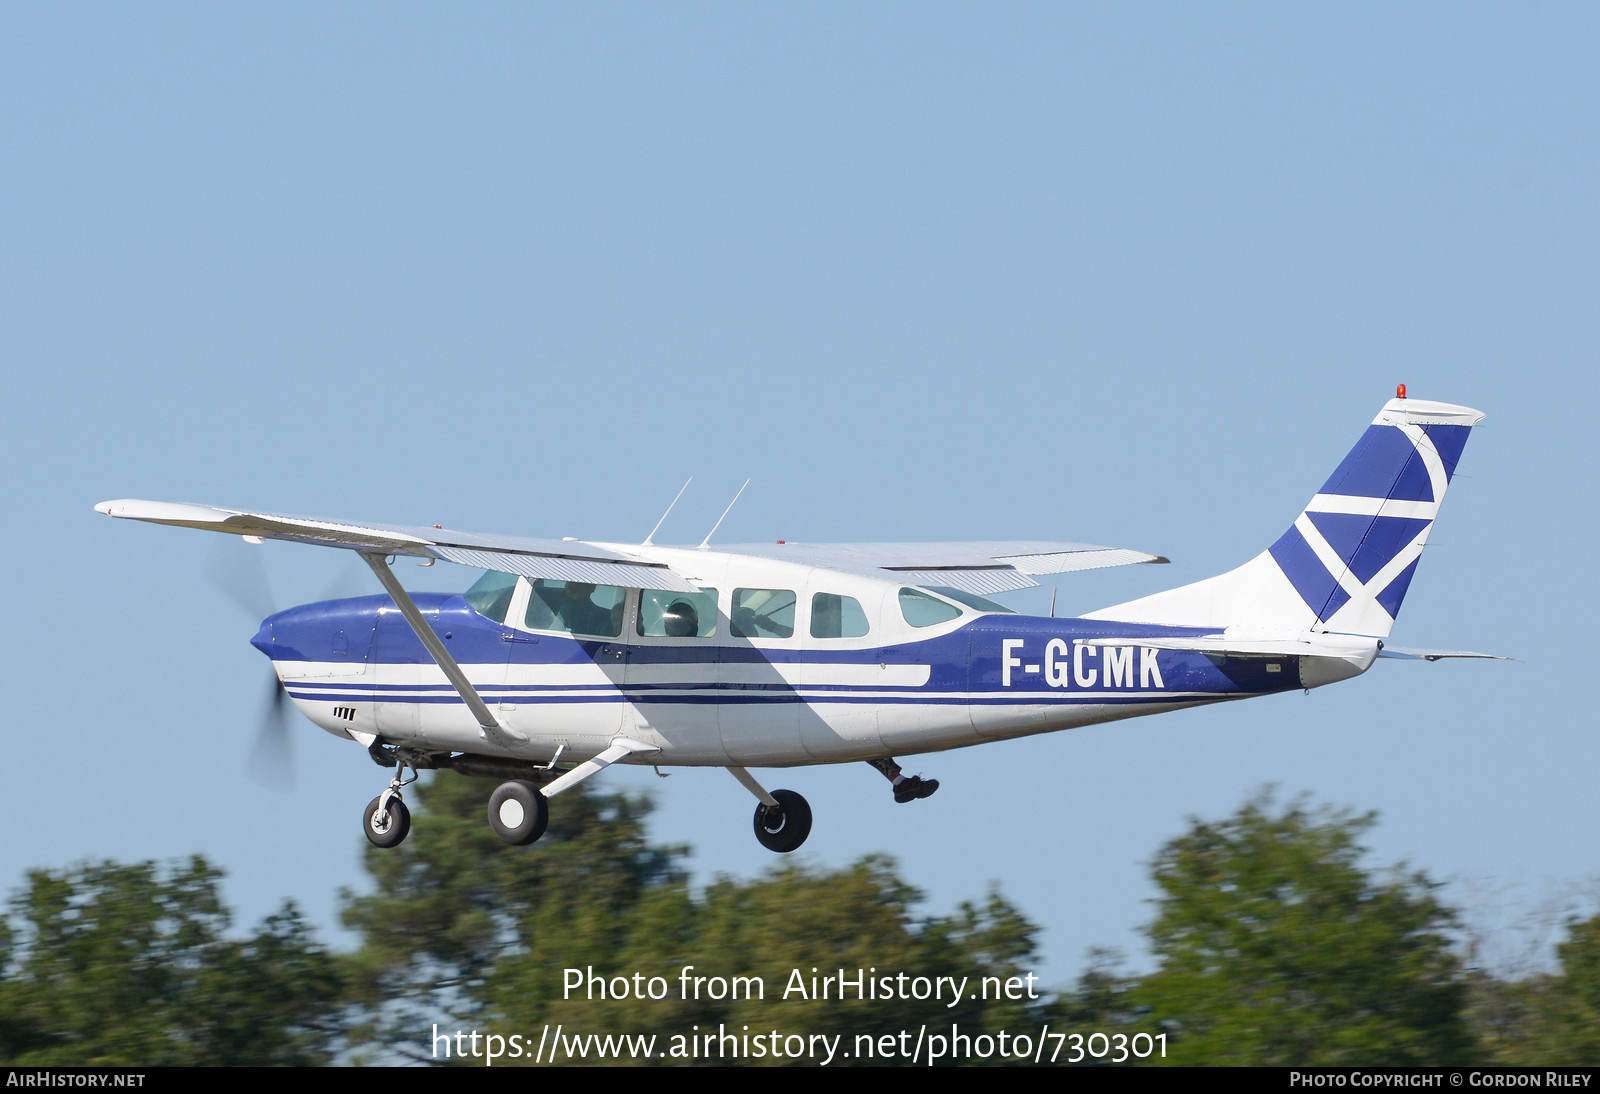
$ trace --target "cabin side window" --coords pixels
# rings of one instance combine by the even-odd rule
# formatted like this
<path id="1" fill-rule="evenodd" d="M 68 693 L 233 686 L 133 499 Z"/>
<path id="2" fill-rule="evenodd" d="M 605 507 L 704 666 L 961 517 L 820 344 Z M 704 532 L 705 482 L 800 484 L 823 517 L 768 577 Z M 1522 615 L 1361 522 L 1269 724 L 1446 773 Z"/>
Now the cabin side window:
<path id="1" fill-rule="evenodd" d="M 733 593 L 731 614 L 731 634 L 736 638 L 787 639 L 793 636 L 797 599 L 794 591 L 773 589 L 735 589 Z"/>
<path id="2" fill-rule="evenodd" d="M 810 632 L 812 637 L 825 639 L 854 638 L 866 636 L 869 631 L 868 620 L 857 598 L 844 595 L 818 592 L 813 596 L 811 613 Z"/>
<path id="3" fill-rule="evenodd" d="M 487 571 L 463 594 L 466 601 L 474 610 L 497 623 L 504 624 L 518 580 L 515 575 L 494 571 Z"/>
<path id="4" fill-rule="evenodd" d="M 621 633 L 623 611 L 626 600 L 626 588 L 580 582 L 537 579 L 531 582 L 531 590 L 525 615 L 525 624 L 529 629 L 555 631 L 600 637 L 617 638 Z"/>
<path id="5" fill-rule="evenodd" d="M 899 603 L 902 616 L 911 627 L 922 628 L 932 626 L 957 618 L 962 614 L 961 609 L 929 594 L 908 588 L 902 588 L 899 592 Z"/>
<path id="6" fill-rule="evenodd" d="M 717 589 L 709 588 L 696 593 L 687 593 L 646 589 L 641 591 L 640 608 L 636 625 L 637 634 L 642 637 L 710 637 L 716 635 L 717 613 Z"/>

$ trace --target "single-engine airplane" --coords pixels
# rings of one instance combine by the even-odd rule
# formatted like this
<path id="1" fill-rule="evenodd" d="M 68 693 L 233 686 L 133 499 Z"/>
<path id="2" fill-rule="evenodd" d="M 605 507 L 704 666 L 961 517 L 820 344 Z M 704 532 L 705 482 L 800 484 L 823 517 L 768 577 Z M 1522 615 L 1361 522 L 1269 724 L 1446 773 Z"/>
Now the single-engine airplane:
<path id="1" fill-rule="evenodd" d="M 756 797 L 755 837 L 777 853 L 801 847 L 813 824 L 809 804 L 793 790 L 767 790 L 746 769 L 868 761 L 890 779 L 897 802 L 927 797 L 939 783 L 904 774 L 893 759 L 1215 702 L 1320 686 L 1360 675 L 1379 657 L 1482 657 L 1465 651 L 1384 648 L 1478 410 L 1405 398 L 1402 386 L 1286 532 L 1265 551 L 1231 572 L 1074 618 L 1024 617 L 988 597 L 1037 584 L 1037 575 L 1167 560 L 1137 551 L 1061 542 L 801 544 L 676 547 L 630 544 L 533 539 L 254 513 L 195 505 L 121 499 L 95 506 L 109 516 L 357 551 L 383 585 L 386 595 L 312 603 L 268 616 L 253 639 L 302 714 L 329 733 L 359 743 L 395 776 L 364 812 L 364 833 L 381 848 L 404 841 L 411 823 L 401 790 L 427 768 L 501 779 L 487 806 L 490 827 L 508 845 L 531 845 L 546 829 L 549 799 L 614 763 L 724 767 Z M 408 594 L 390 568 L 401 555 L 487 571 L 460 595 Z"/>

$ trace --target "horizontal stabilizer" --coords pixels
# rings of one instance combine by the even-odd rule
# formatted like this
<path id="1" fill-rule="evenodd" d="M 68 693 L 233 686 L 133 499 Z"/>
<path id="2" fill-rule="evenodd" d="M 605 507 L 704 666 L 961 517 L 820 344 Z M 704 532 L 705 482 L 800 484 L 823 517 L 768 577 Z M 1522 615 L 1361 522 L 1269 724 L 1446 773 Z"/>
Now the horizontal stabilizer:
<path id="1" fill-rule="evenodd" d="M 1379 654 L 1380 657 L 1402 659 L 1414 659 L 1430 661 L 1452 658 L 1490 659 L 1512 660 L 1506 656 L 1478 652 L 1397 647 L 1384 645 Z"/>

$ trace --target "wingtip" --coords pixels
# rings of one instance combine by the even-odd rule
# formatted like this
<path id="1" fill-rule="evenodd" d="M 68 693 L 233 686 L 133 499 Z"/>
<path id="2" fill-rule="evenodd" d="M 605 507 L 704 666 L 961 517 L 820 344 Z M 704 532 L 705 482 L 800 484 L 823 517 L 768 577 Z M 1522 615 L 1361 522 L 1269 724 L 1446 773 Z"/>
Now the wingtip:
<path id="1" fill-rule="evenodd" d="M 149 521 L 157 523 L 184 523 L 202 526 L 220 524 L 235 514 L 231 511 L 221 510 L 213 507 L 184 503 L 161 502 L 138 499 L 116 499 L 99 503 L 95 507 L 96 511 L 114 517 Z"/>

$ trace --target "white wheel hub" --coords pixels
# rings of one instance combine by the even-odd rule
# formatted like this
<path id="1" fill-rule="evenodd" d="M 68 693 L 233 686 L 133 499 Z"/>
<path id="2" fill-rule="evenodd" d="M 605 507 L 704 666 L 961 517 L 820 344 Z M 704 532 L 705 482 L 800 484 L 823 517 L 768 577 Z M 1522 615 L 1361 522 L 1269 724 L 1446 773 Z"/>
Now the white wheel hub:
<path id="1" fill-rule="evenodd" d="M 507 799 L 499 805 L 499 818 L 502 825 L 511 830 L 518 828 L 523 824 L 526 815 L 522 803 L 514 799 Z"/>

